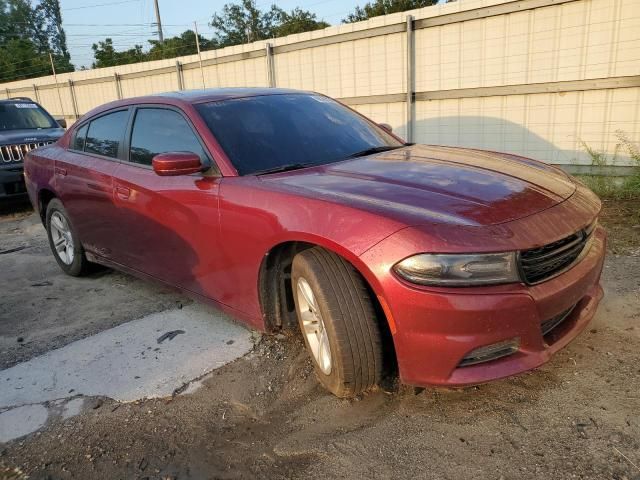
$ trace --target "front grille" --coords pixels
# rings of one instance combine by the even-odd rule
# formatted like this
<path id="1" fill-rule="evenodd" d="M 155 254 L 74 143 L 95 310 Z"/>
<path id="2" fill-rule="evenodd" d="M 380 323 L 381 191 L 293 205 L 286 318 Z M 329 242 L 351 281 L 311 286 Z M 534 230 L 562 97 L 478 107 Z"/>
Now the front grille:
<path id="1" fill-rule="evenodd" d="M 594 228 L 589 227 L 560 240 L 540 247 L 520 252 L 519 258 L 520 268 L 526 283 L 531 284 L 539 283 L 556 275 L 571 266 L 578 258 L 585 248 L 585 247 Z"/>
<path id="2" fill-rule="evenodd" d="M 7 145 L 0 146 L 0 158 L 3 163 L 20 162 L 22 161 L 27 153 L 41 146 L 53 144 L 55 141 L 42 141 L 38 142 L 21 144 Z"/>
<path id="3" fill-rule="evenodd" d="M 545 336 L 562 323 L 571 313 L 575 307 L 575 305 L 571 306 L 571 307 L 541 324 L 542 335 Z"/>

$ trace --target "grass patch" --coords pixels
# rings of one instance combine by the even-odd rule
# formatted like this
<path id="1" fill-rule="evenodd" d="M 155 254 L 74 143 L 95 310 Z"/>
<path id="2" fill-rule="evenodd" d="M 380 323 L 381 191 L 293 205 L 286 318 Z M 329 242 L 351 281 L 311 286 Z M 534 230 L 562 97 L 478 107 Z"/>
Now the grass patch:
<path id="1" fill-rule="evenodd" d="M 640 198 L 640 172 L 629 176 L 620 178 L 614 177 L 591 175 L 578 175 L 577 177 L 589 188 L 601 198 L 605 199 L 622 200 L 627 200 Z"/>
<path id="2" fill-rule="evenodd" d="M 640 148 L 634 143 L 630 141 L 625 133 L 617 130 L 616 135 L 619 141 L 614 151 L 612 159 L 613 164 L 621 150 L 628 154 L 633 163 L 634 169 L 633 173 L 629 176 L 623 177 L 613 177 L 601 175 L 581 175 L 577 177 L 600 197 L 604 199 L 625 200 L 640 198 Z M 603 152 L 592 148 L 584 142 L 581 142 L 583 147 L 591 159 L 592 166 L 602 167 L 607 166 L 609 162 L 607 155 Z"/>

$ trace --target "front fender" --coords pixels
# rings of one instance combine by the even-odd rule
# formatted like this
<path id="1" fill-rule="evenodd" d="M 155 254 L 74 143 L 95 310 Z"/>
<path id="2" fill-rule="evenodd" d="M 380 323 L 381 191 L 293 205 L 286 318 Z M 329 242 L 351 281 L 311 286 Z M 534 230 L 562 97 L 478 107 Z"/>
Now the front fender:
<path id="1" fill-rule="evenodd" d="M 300 242 L 320 246 L 346 259 L 363 275 L 375 292 L 379 292 L 379 284 L 359 255 L 404 226 L 390 219 L 324 200 L 299 196 L 267 189 L 256 179 L 246 177 L 224 178 L 221 185 L 220 208 L 220 233 L 224 242 L 220 253 L 224 258 L 221 263 L 224 270 L 214 273 L 219 279 L 220 300 L 227 305 L 245 312 L 255 318 L 255 326 L 265 328 L 259 295 L 260 271 L 265 257 L 280 245 L 293 242 Z"/>

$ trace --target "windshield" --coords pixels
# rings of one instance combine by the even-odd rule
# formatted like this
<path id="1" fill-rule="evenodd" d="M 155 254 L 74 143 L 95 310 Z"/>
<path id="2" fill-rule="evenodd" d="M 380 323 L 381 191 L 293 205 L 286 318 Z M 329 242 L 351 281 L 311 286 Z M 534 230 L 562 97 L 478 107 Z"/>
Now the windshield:
<path id="1" fill-rule="evenodd" d="M 7 130 L 32 129 L 40 129 L 57 128 L 58 126 L 49 114 L 44 111 L 41 107 L 34 103 L 22 102 L 14 103 L 0 103 L 0 131 Z"/>
<path id="2" fill-rule="evenodd" d="M 305 166 L 326 164 L 346 159 L 355 154 L 371 149 L 397 148 L 404 145 L 385 131 L 337 102 L 322 96 L 305 94 L 277 94 L 225 100 L 197 105 L 197 109 L 240 174 L 245 175 L 281 169 L 291 166 L 299 168 Z"/>

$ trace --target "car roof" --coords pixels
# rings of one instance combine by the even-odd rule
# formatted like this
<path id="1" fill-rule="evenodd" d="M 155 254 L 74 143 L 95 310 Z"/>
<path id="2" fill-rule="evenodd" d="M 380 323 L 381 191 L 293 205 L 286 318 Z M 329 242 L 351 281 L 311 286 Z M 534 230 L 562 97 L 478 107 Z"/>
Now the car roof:
<path id="1" fill-rule="evenodd" d="M 120 100 L 113 101 L 99 106 L 95 108 L 83 115 L 82 120 L 87 119 L 101 113 L 115 108 L 141 104 L 168 104 L 178 106 L 188 104 L 194 104 L 219 101 L 237 98 L 243 98 L 257 96 L 293 94 L 314 94 L 314 92 L 280 88 L 266 88 L 222 88 L 191 90 L 169 92 L 137 97 L 132 97 Z"/>
<path id="2" fill-rule="evenodd" d="M 217 101 L 234 98 L 239 98 L 255 96 L 275 95 L 284 94 L 309 94 L 309 92 L 291 89 L 277 88 L 217 88 L 213 89 L 205 89 L 178 91 L 151 95 L 157 97 L 171 98 L 183 100 L 190 103 L 198 103 L 210 101 Z"/>
<path id="3" fill-rule="evenodd" d="M 34 103 L 38 103 L 28 97 L 11 97 L 13 98 L 1 99 L 0 98 L 0 103 L 17 103 L 21 102 Z"/>

